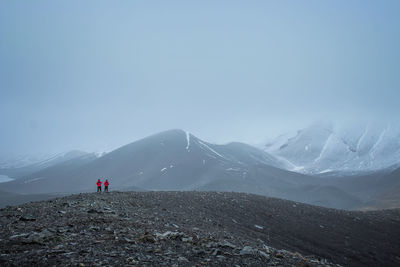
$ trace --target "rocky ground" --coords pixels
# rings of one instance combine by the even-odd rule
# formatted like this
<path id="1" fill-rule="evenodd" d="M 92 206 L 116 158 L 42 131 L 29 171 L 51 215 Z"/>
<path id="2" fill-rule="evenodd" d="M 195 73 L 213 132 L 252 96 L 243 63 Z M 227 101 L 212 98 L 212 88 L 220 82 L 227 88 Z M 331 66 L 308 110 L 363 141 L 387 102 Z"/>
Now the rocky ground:
<path id="1" fill-rule="evenodd" d="M 400 266 L 400 210 L 391 210 L 367 212 L 353 212 L 322 208 L 283 200 L 241 193 L 195 192 L 113 192 L 106 194 L 79 194 L 48 201 L 30 203 L 15 207 L 6 207 L 0 211 L 0 266 L 192 266 L 333 266 L 337 265 L 352 266 Z"/>

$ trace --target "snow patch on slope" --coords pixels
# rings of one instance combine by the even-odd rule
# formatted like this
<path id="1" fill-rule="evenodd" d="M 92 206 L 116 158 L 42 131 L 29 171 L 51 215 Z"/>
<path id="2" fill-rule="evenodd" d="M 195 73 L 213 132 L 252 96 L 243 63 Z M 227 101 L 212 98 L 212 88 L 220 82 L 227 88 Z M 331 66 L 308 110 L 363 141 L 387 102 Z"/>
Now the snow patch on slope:
<path id="1" fill-rule="evenodd" d="M 37 177 L 39 178 L 35 178 L 28 180 L 24 181 L 25 185 L 26 184 L 38 181 L 44 179 L 44 177 Z"/>
<path id="2" fill-rule="evenodd" d="M 304 166 L 298 166 L 294 164 L 285 158 L 284 158 L 280 156 L 276 156 L 277 160 L 278 160 L 286 166 L 287 166 L 286 169 L 292 171 L 296 172 L 300 171 L 304 169 Z"/>
<path id="3" fill-rule="evenodd" d="M 383 139 L 386 133 L 390 128 L 390 125 L 382 131 L 378 138 L 378 139 L 372 148 L 370 154 L 371 158 L 375 158 L 375 155 L 374 154 L 377 149 L 382 142 Z"/>
<path id="4" fill-rule="evenodd" d="M 357 151 L 359 151 L 362 143 L 366 136 L 367 136 L 369 128 L 369 124 L 367 124 L 364 131 L 357 144 L 357 148 L 356 146 Z"/>
<path id="5" fill-rule="evenodd" d="M 320 161 L 327 149 L 330 144 L 331 140 L 332 140 L 333 134 L 331 133 L 325 143 L 319 155 L 314 161 L 315 164 L 317 162 Z"/>
<path id="6" fill-rule="evenodd" d="M 186 137 L 187 143 L 186 150 L 190 151 L 189 150 L 190 144 L 190 133 L 186 131 L 185 134 L 186 132 Z"/>
<path id="7" fill-rule="evenodd" d="M 218 156 L 225 159 L 225 157 L 210 147 L 204 143 L 199 140 L 198 139 L 198 143 L 209 150 L 210 151 L 217 155 Z"/>

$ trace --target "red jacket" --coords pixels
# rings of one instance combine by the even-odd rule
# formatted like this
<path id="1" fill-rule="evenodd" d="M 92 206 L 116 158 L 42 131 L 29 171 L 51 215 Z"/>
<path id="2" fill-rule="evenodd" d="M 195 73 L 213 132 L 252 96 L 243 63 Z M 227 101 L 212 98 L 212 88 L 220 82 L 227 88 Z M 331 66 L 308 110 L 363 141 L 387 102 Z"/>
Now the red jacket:
<path id="1" fill-rule="evenodd" d="M 98 187 L 101 187 L 102 182 L 100 181 L 98 181 L 97 184 Z"/>
<path id="2" fill-rule="evenodd" d="M 104 185 L 107 186 L 109 185 L 109 182 L 107 181 L 105 181 Z"/>

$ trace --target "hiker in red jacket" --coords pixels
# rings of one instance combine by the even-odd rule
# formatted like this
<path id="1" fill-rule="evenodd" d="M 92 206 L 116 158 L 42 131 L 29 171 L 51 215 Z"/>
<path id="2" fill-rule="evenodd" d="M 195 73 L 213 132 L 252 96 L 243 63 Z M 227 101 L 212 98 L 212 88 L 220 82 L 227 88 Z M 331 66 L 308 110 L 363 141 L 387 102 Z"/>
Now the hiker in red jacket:
<path id="1" fill-rule="evenodd" d="M 101 188 L 102 182 L 101 183 L 100 179 L 98 179 L 97 184 L 97 192 L 101 192 Z"/>
<path id="2" fill-rule="evenodd" d="M 108 189 L 109 183 L 107 179 L 106 180 L 104 183 L 104 188 L 105 186 L 104 191 L 107 192 L 108 192 Z"/>

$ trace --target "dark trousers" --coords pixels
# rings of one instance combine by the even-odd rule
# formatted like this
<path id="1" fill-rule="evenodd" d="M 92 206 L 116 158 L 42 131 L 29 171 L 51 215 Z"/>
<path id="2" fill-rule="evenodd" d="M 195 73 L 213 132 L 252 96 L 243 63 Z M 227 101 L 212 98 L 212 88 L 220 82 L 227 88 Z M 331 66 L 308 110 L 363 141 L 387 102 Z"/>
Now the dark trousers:
<path id="1" fill-rule="evenodd" d="M 102 190 L 101 191 L 101 186 L 98 186 L 97 188 L 97 192 L 101 192 Z"/>
<path id="2" fill-rule="evenodd" d="M 108 192 L 108 186 L 105 186 L 104 191 L 107 192 Z"/>

